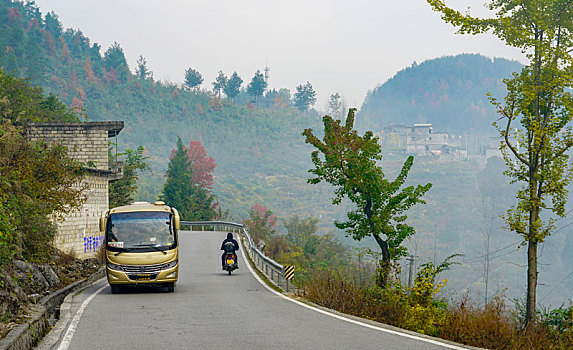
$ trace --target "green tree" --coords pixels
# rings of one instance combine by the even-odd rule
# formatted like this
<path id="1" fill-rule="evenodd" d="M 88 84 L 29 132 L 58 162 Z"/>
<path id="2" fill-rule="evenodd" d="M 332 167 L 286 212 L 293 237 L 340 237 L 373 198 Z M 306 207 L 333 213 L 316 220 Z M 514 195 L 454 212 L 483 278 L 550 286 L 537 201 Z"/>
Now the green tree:
<path id="1" fill-rule="evenodd" d="M 261 240 L 266 244 L 270 243 L 272 237 L 276 235 L 277 231 L 277 219 L 273 212 L 257 202 L 249 211 L 249 219 L 242 223 L 247 227 L 250 234 L 257 245 Z"/>
<path id="2" fill-rule="evenodd" d="M 104 54 L 104 65 L 106 69 L 108 76 L 108 80 L 113 84 L 123 83 L 127 82 L 131 74 L 122 48 L 117 42 L 113 42 L 115 43 L 107 49 Z"/>
<path id="3" fill-rule="evenodd" d="M 263 75 L 260 71 L 261 70 L 257 70 L 247 88 L 247 93 L 255 98 L 255 104 L 257 104 L 257 97 L 262 97 L 267 86 L 267 83 Z"/>
<path id="4" fill-rule="evenodd" d="M 144 150 L 144 146 L 139 146 L 136 150 L 128 149 L 124 152 L 117 155 L 119 157 L 125 157 L 123 164 L 123 176 L 122 178 L 110 183 L 109 194 L 109 204 L 110 208 L 131 204 L 135 200 L 135 196 L 137 192 L 138 186 L 137 182 L 139 178 L 139 173 L 150 169 L 147 162 L 148 157 L 143 154 Z"/>
<path id="5" fill-rule="evenodd" d="M 210 220 L 216 216 L 216 212 L 214 208 L 214 196 L 200 186 L 192 183 L 192 171 L 186 149 L 180 137 L 178 136 L 177 147 L 168 165 L 167 178 L 161 197 L 168 205 L 173 206 L 178 209 L 183 219 L 188 220 Z"/>
<path id="6" fill-rule="evenodd" d="M 328 105 L 329 112 L 332 116 L 337 118 L 341 116 L 342 116 L 342 103 L 340 94 L 338 92 L 330 95 Z"/>
<path id="7" fill-rule="evenodd" d="M 55 12 L 50 12 L 45 15 L 44 24 L 44 29 L 48 31 L 51 35 L 52 39 L 56 39 L 60 37 L 62 34 L 62 26 L 59 20 L 59 18 Z"/>
<path id="8" fill-rule="evenodd" d="M 316 93 L 313 88 L 309 81 L 304 85 L 300 85 L 296 87 L 296 92 L 294 93 L 293 100 L 294 104 L 301 113 L 307 110 L 316 103 Z"/>
<path id="9" fill-rule="evenodd" d="M 305 219 L 301 219 L 298 215 L 294 214 L 285 220 L 282 220 L 285 227 L 287 231 L 286 238 L 287 242 L 291 245 L 302 247 L 304 247 L 309 240 L 312 235 L 318 231 L 318 225 L 319 219 L 310 216 Z"/>
<path id="10" fill-rule="evenodd" d="M 79 115 L 69 108 L 52 94 L 45 96 L 41 88 L 29 85 L 28 81 L 4 74 L 0 69 L 0 115 L 3 120 L 8 119 L 13 124 L 17 126 L 22 126 L 29 122 L 50 121 L 79 121 Z"/>
<path id="11" fill-rule="evenodd" d="M 75 186 L 84 172 L 82 166 L 68 157 L 67 149 L 59 144 L 47 145 L 41 142 L 30 142 L 24 137 L 26 124 L 30 121 L 40 122 L 51 121 L 79 121 L 78 115 L 74 113 L 53 95 L 44 96 L 42 89 L 30 86 L 27 81 L 6 75 L 0 71 L 0 209 L 0 264 L 9 260 L 14 256 L 31 260 L 44 259 L 49 255 L 48 251 L 53 237 L 56 231 L 53 222 L 47 217 L 57 220 L 62 219 L 64 215 L 83 203 L 84 186 Z"/>
<path id="12" fill-rule="evenodd" d="M 40 142 L 28 142 L 20 131 L 5 120 L 0 126 L 0 205 L 3 209 L 0 219 L 0 227 L 5 227 L 0 236 L 0 263 L 5 262 L 14 256 L 31 260 L 46 259 L 56 230 L 51 218 L 59 221 L 63 216 L 82 204 L 86 198 L 83 196 L 84 186 L 75 186 L 84 172 L 81 165 L 68 157 L 67 149 L 60 145 L 47 145 Z"/>
<path id="13" fill-rule="evenodd" d="M 192 68 L 188 68 L 190 69 L 185 70 L 184 83 L 183 85 L 185 89 L 190 90 L 194 90 L 198 89 L 201 84 L 202 84 L 204 79 L 203 78 L 201 74 L 196 70 Z"/>
<path id="14" fill-rule="evenodd" d="M 392 181 L 386 179 L 383 170 L 376 162 L 382 159 L 381 148 L 376 137 L 368 130 L 362 137 L 353 129 L 356 109 L 350 109 L 344 125 L 329 116 L 323 116 L 324 130 L 324 140 L 320 140 L 313 134 L 312 129 L 306 129 L 303 133 L 306 142 L 318 149 L 310 155 L 315 168 L 308 171 L 316 176 L 307 181 L 311 184 L 317 184 L 323 181 L 327 182 L 335 187 L 334 197 L 332 203 L 337 205 L 346 197 L 357 206 L 356 210 L 347 213 L 348 220 L 344 222 L 335 222 L 335 225 L 357 240 L 370 236 L 374 237 L 382 252 L 382 260 L 378 284 L 385 288 L 391 261 L 406 255 L 407 249 L 401 245 L 404 240 L 415 233 L 414 228 L 406 224 L 407 217 L 406 212 L 413 205 L 425 202 L 422 198 L 433 184 L 403 187 L 413 163 L 413 156 L 409 156 L 396 179 Z"/>
<path id="15" fill-rule="evenodd" d="M 490 96 L 490 100 L 497 109 L 501 117 L 495 125 L 504 141 L 500 148 L 507 166 L 506 174 L 522 186 L 517 193 L 518 204 L 510 207 L 504 217 L 507 228 L 522 236 L 527 247 L 527 270 L 526 324 L 530 324 L 536 320 L 536 290 L 538 278 L 538 247 L 554 230 L 554 218 L 541 218 L 544 209 L 563 218 L 572 171 L 567 152 L 573 145 L 573 133 L 569 125 L 573 114 L 573 101 L 570 90 L 573 86 L 573 59 L 570 53 L 573 49 L 573 2 L 566 0 L 512 1 L 508 0 L 491 1 L 488 8 L 495 13 L 493 18 L 479 18 L 450 9 L 440 0 L 428 0 L 434 10 L 440 12 L 444 20 L 459 28 L 458 32 L 462 34 L 480 34 L 490 31 L 510 46 L 518 48 L 527 55 L 528 64 L 511 78 L 504 81 L 508 91 L 503 103 Z"/>
<path id="16" fill-rule="evenodd" d="M 241 86 L 243 83 L 243 81 L 237 73 L 235 70 L 231 76 L 228 81 L 223 88 L 223 91 L 227 97 L 233 99 L 233 101 L 238 94 L 239 94 Z"/>
<path id="17" fill-rule="evenodd" d="M 225 90 L 225 88 L 228 83 L 228 79 L 224 73 L 220 70 L 216 79 L 212 84 L 213 86 L 213 91 L 220 99 L 221 95 L 221 92 Z"/>
<path id="18" fill-rule="evenodd" d="M 140 55 L 137 61 L 137 67 L 135 73 L 136 77 L 140 79 L 145 80 L 153 77 L 153 73 L 147 68 L 147 63 L 145 58 L 141 55 Z"/>

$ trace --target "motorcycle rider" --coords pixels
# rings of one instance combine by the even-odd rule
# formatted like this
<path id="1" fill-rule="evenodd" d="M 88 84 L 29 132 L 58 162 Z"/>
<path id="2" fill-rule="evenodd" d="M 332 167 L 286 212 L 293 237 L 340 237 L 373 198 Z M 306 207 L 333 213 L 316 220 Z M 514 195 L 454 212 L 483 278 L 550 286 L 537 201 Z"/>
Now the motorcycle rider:
<path id="1" fill-rule="evenodd" d="M 221 246 L 221 250 L 225 250 L 224 251 L 221 258 L 222 262 L 222 269 L 225 270 L 225 255 L 229 252 L 233 254 L 236 268 L 238 268 L 238 263 L 236 251 L 239 250 L 239 245 L 237 241 L 233 238 L 233 234 L 231 232 L 227 233 L 227 238 L 223 241 Z M 226 243 L 232 243 L 232 250 L 226 250 L 225 247 Z"/>

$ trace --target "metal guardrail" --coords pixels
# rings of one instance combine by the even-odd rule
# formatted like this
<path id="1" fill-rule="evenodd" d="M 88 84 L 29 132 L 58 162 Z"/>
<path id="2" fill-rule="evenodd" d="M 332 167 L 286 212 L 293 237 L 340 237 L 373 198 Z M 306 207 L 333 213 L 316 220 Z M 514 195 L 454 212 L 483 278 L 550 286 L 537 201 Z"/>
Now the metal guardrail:
<path id="1" fill-rule="evenodd" d="M 284 267 L 270 258 L 266 256 L 258 249 L 248 231 L 244 225 L 231 222 L 219 221 L 181 221 L 181 226 L 189 226 L 192 231 L 194 227 L 201 227 L 201 229 L 196 231 L 205 231 L 206 227 L 213 231 L 230 232 L 237 232 L 243 235 L 246 240 L 247 240 L 249 249 L 248 252 L 250 257 L 258 269 L 262 273 L 271 281 L 279 287 L 289 292 L 289 280 L 284 278 Z"/>

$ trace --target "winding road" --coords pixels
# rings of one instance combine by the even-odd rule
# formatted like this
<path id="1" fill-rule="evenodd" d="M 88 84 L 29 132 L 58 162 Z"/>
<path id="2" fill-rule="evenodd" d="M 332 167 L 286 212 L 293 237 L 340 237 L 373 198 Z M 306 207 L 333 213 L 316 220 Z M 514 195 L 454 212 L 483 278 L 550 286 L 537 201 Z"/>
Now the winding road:
<path id="1" fill-rule="evenodd" d="M 347 319 L 335 313 L 326 313 L 292 301 L 262 285 L 248 267 L 240 253 L 240 269 L 229 275 L 220 269 L 220 244 L 225 237 L 225 232 L 214 232 L 180 231 L 180 276 L 174 293 L 166 293 L 161 289 L 146 288 L 130 290 L 121 294 L 112 294 L 106 280 L 102 279 L 82 292 L 69 298 L 71 302 L 62 306 L 62 318 L 37 349 L 216 349 L 378 349 L 464 349 L 458 345 L 408 333 L 400 335 L 393 328 L 376 323 L 352 318 Z"/>

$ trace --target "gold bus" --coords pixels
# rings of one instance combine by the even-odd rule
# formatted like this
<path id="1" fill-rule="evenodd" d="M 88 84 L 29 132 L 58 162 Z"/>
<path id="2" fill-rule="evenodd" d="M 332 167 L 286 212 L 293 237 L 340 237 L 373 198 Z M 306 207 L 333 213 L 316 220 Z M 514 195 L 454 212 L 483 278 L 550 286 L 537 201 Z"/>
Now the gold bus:
<path id="1" fill-rule="evenodd" d="M 178 278 L 179 259 L 178 252 L 178 238 L 177 234 L 180 227 L 180 219 L 177 209 L 166 206 L 164 202 L 158 201 L 152 204 L 145 202 L 136 202 L 131 205 L 113 208 L 105 212 L 100 219 L 100 228 L 105 238 L 104 243 L 107 278 L 113 294 L 119 293 L 124 286 L 131 285 L 157 285 L 165 287 L 168 292 L 173 292 Z"/>

